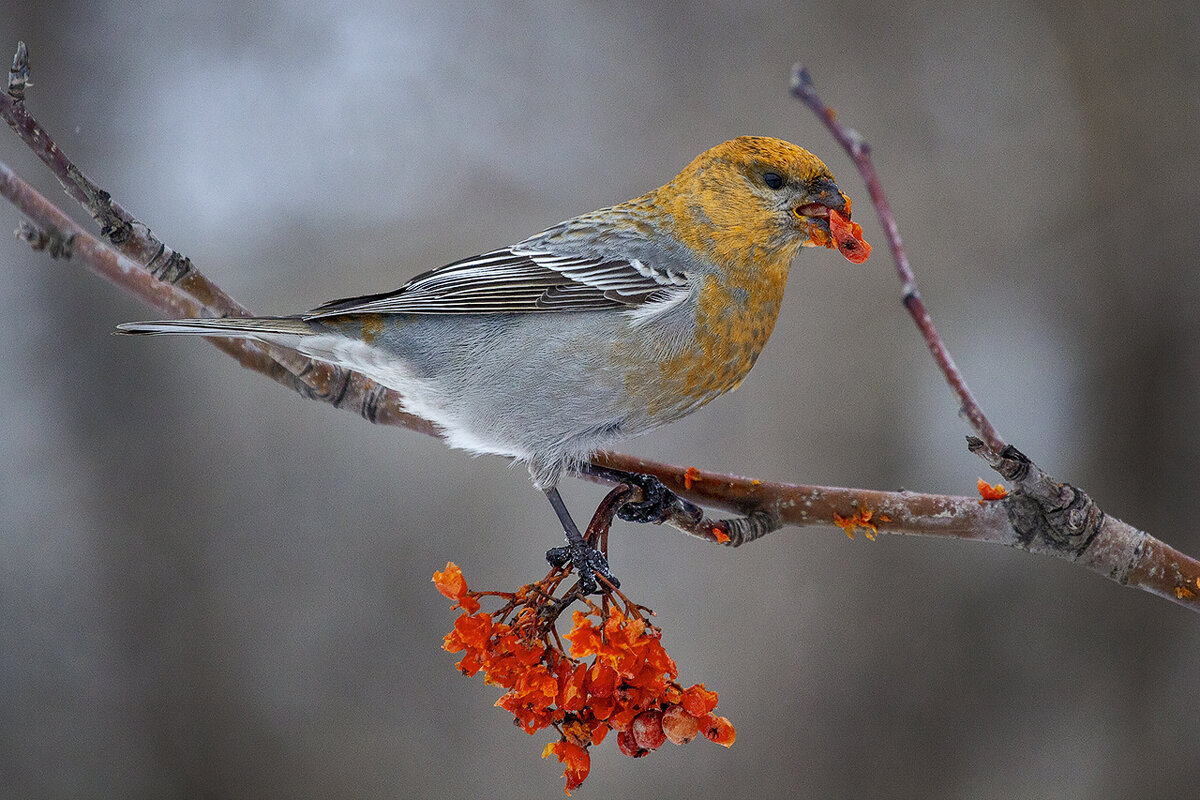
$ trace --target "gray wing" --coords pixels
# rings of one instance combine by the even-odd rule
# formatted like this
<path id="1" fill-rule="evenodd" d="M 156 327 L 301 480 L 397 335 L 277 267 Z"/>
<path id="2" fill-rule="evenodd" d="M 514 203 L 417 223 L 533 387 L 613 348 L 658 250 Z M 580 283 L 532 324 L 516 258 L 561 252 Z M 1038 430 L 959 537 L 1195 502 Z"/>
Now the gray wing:
<path id="1" fill-rule="evenodd" d="M 424 314 L 483 314 L 576 311 L 607 309 L 633 309 L 650 304 L 669 304 L 689 291 L 688 279 L 684 273 L 653 268 L 636 259 L 612 259 L 565 256 L 543 251 L 513 247 L 493 251 L 418 275 L 398 290 L 388 293 L 337 300 L 321 306 L 305 315 L 305 320 L 348 314 L 401 313 Z"/>

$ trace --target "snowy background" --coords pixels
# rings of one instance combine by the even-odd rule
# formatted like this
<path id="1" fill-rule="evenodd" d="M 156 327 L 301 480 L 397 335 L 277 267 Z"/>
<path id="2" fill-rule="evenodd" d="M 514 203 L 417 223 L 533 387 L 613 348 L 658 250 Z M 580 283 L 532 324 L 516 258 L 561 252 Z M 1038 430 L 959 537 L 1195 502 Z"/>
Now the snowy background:
<path id="1" fill-rule="evenodd" d="M 334 297 L 391 289 L 423 269 L 520 239 L 554 222 L 655 188 L 706 147 L 747 132 L 790 139 L 821 154 L 852 198 L 877 256 L 858 268 L 827 251 L 800 254 L 774 339 L 740 391 L 626 449 L 662 460 L 777 480 L 968 494 L 986 468 L 964 450 L 965 427 L 908 318 L 861 180 L 815 118 L 786 93 L 791 63 L 805 61 L 827 100 L 870 140 L 932 314 L 998 429 L 1047 469 L 1088 489 L 1104 508 L 1197 556 L 1200 536 L 1189 510 L 1200 465 L 1200 5 L 1030 2 L 638 3 L 67 2 L 2 0 L 0 48 L 28 42 L 34 70 L 29 106 L 88 175 L 240 301 L 263 313 L 297 312 Z M 0 795 L 16 797 L 561 797 L 560 767 L 538 757 L 550 733 L 526 737 L 493 705 L 498 690 L 459 676 L 439 644 L 455 617 L 428 579 L 452 558 L 477 588 L 509 588 L 539 576 L 557 531 L 551 510 L 518 470 L 300 399 L 199 342 L 113 338 L 114 325 L 155 315 L 106 283 L 4 236 L 0 246 Z M 837 529 L 788 530 L 738 552 L 705 546 L 666 530 L 618 528 L 611 560 L 634 598 L 656 609 L 684 683 L 706 681 L 739 731 L 732 751 L 701 741 L 633 762 L 605 742 L 579 797 L 1160 797 L 1193 792 L 1200 781 L 1200 618 L 1066 564 L 996 547 L 897 537 L 850 541 Z M 15 136 L 0 130 L 0 158 L 76 212 Z M 601 492 L 573 482 L 564 493 L 581 517 Z M 0 229 L 14 229 L 19 214 L 0 206 Z"/>

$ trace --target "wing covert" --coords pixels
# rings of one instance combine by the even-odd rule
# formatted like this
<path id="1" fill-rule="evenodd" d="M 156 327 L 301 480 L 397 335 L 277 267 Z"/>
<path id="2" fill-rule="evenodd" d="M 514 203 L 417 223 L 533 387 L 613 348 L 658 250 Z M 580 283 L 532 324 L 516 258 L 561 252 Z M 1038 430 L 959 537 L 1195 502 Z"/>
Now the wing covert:
<path id="1" fill-rule="evenodd" d="M 344 299 L 325 304 L 304 315 L 307 320 L 346 314 L 478 314 L 577 311 L 635 308 L 649 302 L 665 301 L 689 290 L 687 277 L 682 272 L 653 269 L 637 259 L 628 260 L 566 256 L 544 251 L 507 248 L 479 255 L 417 275 L 397 291 Z"/>

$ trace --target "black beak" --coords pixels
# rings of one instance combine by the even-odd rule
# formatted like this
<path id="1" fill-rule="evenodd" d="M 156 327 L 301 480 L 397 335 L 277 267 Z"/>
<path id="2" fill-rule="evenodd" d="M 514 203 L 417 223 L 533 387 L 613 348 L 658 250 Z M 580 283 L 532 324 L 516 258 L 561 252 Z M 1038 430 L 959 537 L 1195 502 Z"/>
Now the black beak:
<path id="1" fill-rule="evenodd" d="M 820 177 L 809 181 L 806 185 L 809 202 L 822 205 L 830 209 L 842 212 L 846 207 L 846 202 L 838 186 L 830 178 Z"/>

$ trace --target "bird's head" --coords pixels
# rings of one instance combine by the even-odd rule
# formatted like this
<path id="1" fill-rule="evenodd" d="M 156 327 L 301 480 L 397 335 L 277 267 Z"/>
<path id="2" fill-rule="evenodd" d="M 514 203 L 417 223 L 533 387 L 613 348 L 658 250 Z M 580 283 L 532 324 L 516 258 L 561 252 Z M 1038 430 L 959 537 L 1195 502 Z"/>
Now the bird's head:
<path id="1" fill-rule="evenodd" d="M 786 141 L 765 137 L 742 136 L 715 146 L 694 159 L 667 187 L 676 197 L 676 222 L 718 260 L 736 257 L 736 253 L 754 247 L 760 256 L 771 255 L 789 262 L 801 245 L 837 247 L 851 261 L 863 261 L 870 249 L 861 236 L 861 228 L 850 221 L 850 200 L 839 188 L 826 165 L 812 153 Z"/>

